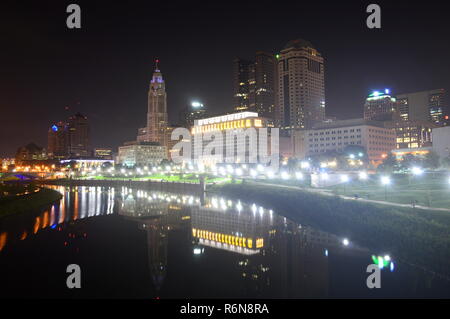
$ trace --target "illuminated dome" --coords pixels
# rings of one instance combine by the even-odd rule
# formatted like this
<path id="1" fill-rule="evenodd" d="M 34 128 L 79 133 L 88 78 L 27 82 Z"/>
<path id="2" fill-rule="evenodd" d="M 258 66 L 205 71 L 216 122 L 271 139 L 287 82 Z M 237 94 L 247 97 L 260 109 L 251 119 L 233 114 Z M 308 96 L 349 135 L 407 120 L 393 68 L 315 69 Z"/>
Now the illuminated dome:
<path id="1" fill-rule="evenodd" d="M 284 47 L 283 49 L 295 48 L 298 49 L 306 47 L 314 48 L 314 47 L 310 42 L 303 39 L 295 39 L 297 40 L 292 40 L 287 43 Z"/>

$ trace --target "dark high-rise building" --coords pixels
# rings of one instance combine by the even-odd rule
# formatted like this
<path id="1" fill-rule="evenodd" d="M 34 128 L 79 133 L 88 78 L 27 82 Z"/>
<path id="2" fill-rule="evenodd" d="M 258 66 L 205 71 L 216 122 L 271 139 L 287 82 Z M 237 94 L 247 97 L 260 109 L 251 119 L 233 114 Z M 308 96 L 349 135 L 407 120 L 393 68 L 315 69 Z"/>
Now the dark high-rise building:
<path id="1" fill-rule="evenodd" d="M 90 136 L 90 132 L 88 120 L 85 116 L 80 113 L 78 113 L 68 119 L 68 125 L 69 156 L 74 157 L 86 157 L 90 155 L 89 148 Z"/>
<path id="2" fill-rule="evenodd" d="M 182 127 L 190 128 L 194 125 L 194 121 L 200 119 L 207 117 L 207 110 L 205 106 L 201 103 L 199 102 L 192 102 L 189 106 L 185 107 L 180 113 L 180 117 L 179 122 Z"/>
<path id="3" fill-rule="evenodd" d="M 51 126 L 48 131 L 48 146 L 47 150 L 49 158 L 64 158 L 68 156 L 69 147 L 69 140 L 68 127 L 67 123 L 61 121 Z"/>
<path id="4" fill-rule="evenodd" d="M 256 54 L 254 68 L 254 86 L 255 110 L 259 116 L 274 119 L 275 103 L 275 63 L 276 59 L 273 55 L 263 52 L 257 52 Z"/>
<path id="5" fill-rule="evenodd" d="M 233 68 L 234 80 L 233 89 L 234 105 L 233 107 L 235 111 L 244 111 L 249 109 L 249 82 L 250 70 L 252 63 L 251 61 L 235 58 Z"/>
<path id="6" fill-rule="evenodd" d="M 260 116 L 272 119 L 274 118 L 275 100 L 275 59 L 273 55 L 269 53 L 258 51 L 256 53 L 254 62 L 240 59 L 235 59 L 234 64 L 234 111 L 252 111 L 257 112 Z"/>
<path id="7" fill-rule="evenodd" d="M 308 129 L 321 122 L 325 119 L 325 99 L 324 76 L 324 60 L 322 56 L 314 47 L 310 42 L 302 39 L 297 39 L 287 43 L 280 53 L 276 55 L 277 59 L 277 95 L 275 117 L 277 126 L 279 126 L 287 132 L 291 129 Z"/>

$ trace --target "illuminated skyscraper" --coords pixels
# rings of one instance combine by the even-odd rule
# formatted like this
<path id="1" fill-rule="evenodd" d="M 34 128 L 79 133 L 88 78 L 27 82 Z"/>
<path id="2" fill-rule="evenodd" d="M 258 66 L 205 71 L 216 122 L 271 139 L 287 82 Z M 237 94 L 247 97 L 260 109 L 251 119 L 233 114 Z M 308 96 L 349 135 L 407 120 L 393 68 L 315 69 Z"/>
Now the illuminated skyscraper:
<path id="1" fill-rule="evenodd" d="M 325 99 L 324 76 L 324 60 L 322 56 L 313 46 L 310 42 L 302 39 L 299 39 L 288 42 L 277 56 L 277 90 L 278 88 L 275 116 L 277 124 L 284 129 L 298 129 L 311 128 L 315 123 L 322 122 L 325 118 Z"/>
<path id="2" fill-rule="evenodd" d="M 396 97 L 391 96 L 389 88 L 382 91 L 374 91 L 370 93 L 366 100 L 364 107 L 364 119 L 368 120 L 372 120 L 387 121 L 396 119 L 397 112 Z"/>
<path id="3" fill-rule="evenodd" d="M 158 67 L 159 60 L 156 60 L 156 65 L 150 85 L 148 93 L 148 103 L 147 124 L 146 128 L 139 129 L 138 138 L 136 139 L 140 142 L 158 142 L 163 146 L 167 146 L 168 136 L 167 132 L 168 126 L 167 101 L 167 96 L 165 88 L 165 83 Z"/>

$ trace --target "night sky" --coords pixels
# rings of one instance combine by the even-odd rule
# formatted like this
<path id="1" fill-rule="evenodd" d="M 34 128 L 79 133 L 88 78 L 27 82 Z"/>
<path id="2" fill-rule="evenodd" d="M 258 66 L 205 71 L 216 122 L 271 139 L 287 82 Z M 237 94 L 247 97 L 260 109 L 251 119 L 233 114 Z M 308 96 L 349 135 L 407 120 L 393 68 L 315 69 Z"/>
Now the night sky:
<path id="1" fill-rule="evenodd" d="M 232 103 L 232 61 L 234 57 L 252 58 L 257 49 L 277 53 L 290 39 L 303 38 L 312 42 L 325 58 L 327 115 L 345 118 L 362 116 L 365 95 L 372 89 L 391 88 L 394 94 L 438 88 L 450 89 L 450 6 L 444 2 L 430 1 L 413 2 L 409 1 L 308 1 L 271 2 L 257 1 L 211 1 L 204 3 L 189 1 L 72 1 L 40 1 L 2 1 L 0 13 L 0 156 L 13 156 L 18 147 L 32 141 L 47 148 L 47 131 L 51 124 L 79 111 L 88 116 L 91 126 L 92 147 L 116 147 L 126 141 L 135 140 L 138 128 L 145 125 L 148 84 L 154 67 L 154 59 L 158 57 L 168 93 L 169 118 L 172 124 L 177 124 L 179 110 L 195 98 L 201 101 L 215 113 L 231 111 Z M 368 14 L 364 11 L 369 3 L 379 3 L 382 10 L 382 30 L 367 29 L 365 23 Z M 71 3 L 80 4 L 82 12 L 82 29 L 67 29 L 66 24 L 66 6 Z"/>

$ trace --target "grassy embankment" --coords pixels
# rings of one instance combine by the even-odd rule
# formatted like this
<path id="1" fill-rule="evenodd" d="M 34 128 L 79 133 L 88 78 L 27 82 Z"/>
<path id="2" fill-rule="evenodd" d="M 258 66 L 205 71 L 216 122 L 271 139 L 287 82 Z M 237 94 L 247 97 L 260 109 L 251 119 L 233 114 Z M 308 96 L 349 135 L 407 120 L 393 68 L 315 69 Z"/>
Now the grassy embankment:
<path id="1" fill-rule="evenodd" d="M 150 175 L 131 177 L 107 176 L 101 176 L 83 177 L 78 179 L 101 180 L 127 180 L 137 181 L 154 180 L 158 181 L 160 180 L 168 182 L 191 183 L 199 183 L 199 179 L 198 175 L 192 174 L 184 174 L 181 176 L 178 174 L 167 175 L 163 174 L 154 174 Z M 217 183 L 226 182 L 230 180 L 230 178 L 222 177 L 206 176 L 206 183 Z"/>
<path id="2" fill-rule="evenodd" d="M 44 188 L 38 189 L 34 192 L 35 187 L 28 187 L 1 185 L 0 188 L 0 218 L 10 215 L 40 209 L 45 207 L 61 199 L 62 195 L 58 192 L 54 190 Z M 24 194 L 25 190 L 29 192 L 28 194 Z M 19 194 L 19 196 L 15 195 Z"/>
<path id="3" fill-rule="evenodd" d="M 450 213 L 383 206 L 362 202 L 341 199 L 336 196 L 328 196 L 301 190 L 290 189 L 273 186 L 253 185 L 249 186 L 245 184 L 229 184 L 213 186 L 209 189 L 224 196 L 228 196 L 240 199 L 244 202 L 254 202 L 267 208 L 271 208 L 277 213 L 299 223 L 310 226 L 347 238 L 380 254 L 388 253 L 398 260 L 405 260 L 410 263 L 418 265 L 441 274 L 450 275 Z"/>
<path id="4" fill-rule="evenodd" d="M 366 181 L 352 181 L 344 185 L 338 185 L 328 188 L 336 194 L 351 196 L 358 194 L 359 197 L 374 200 L 378 200 L 404 204 L 412 204 L 413 201 L 418 205 L 429 207 L 444 208 L 450 209 L 450 185 L 448 176 L 440 174 L 429 174 L 421 176 L 393 175 L 391 184 L 385 188 L 380 182 L 380 176 L 375 176 Z"/>

